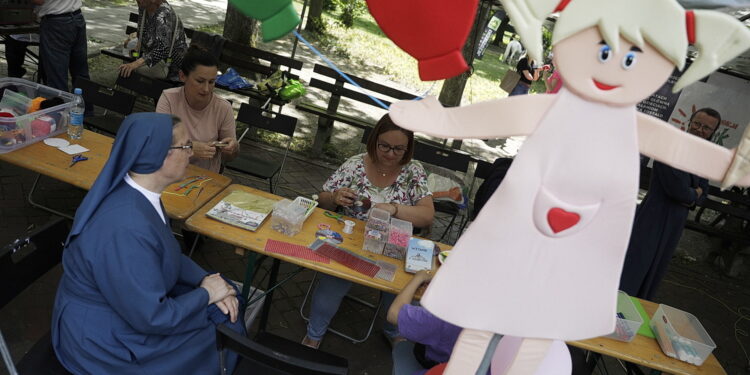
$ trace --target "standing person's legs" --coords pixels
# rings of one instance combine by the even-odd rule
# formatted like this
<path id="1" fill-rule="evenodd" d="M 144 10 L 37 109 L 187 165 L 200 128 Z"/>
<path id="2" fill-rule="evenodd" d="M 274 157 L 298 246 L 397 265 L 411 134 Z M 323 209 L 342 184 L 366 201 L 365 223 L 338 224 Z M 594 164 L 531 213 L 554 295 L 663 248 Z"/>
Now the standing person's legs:
<path id="1" fill-rule="evenodd" d="M 519 82 L 514 88 L 508 96 L 523 95 L 529 94 L 528 93 L 530 86 L 528 86 L 524 84 Z"/>
<path id="2" fill-rule="evenodd" d="M 26 48 L 28 43 L 16 40 L 12 36 L 8 36 L 5 40 L 5 56 L 7 61 L 8 75 L 10 77 L 22 78 L 25 74 L 26 70 L 23 66 L 26 53 Z"/>
<path id="3" fill-rule="evenodd" d="M 336 313 L 344 296 L 345 296 L 351 287 L 352 283 L 346 280 L 327 275 L 320 274 L 318 278 L 318 284 L 313 294 L 311 303 L 310 316 L 307 329 L 307 337 L 317 341 L 322 339 L 326 332 L 331 320 Z"/>
<path id="4" fill-rule="evenodd" d="M 78 14 L 72 17 L 72 27 L 75 31 L 75 36 L 71 50 L 70 56 L 69 69 L 72 81 L 74 86 L 78 77 L 89 79 L 89 71 L 87 57 L 87 48 L 86 23 L 82 14 Z"/>
<path id="5" fill-rule="evenodd" d="M 43 68 L 46 78 L 46 85 L 64 91 L 69 91 L 67 81 L 71 55 L 71 50 L 78 35 L 72 17 L 68 16 L 60 17 L 43 17 L 40 26 L 40 56 Z"/>

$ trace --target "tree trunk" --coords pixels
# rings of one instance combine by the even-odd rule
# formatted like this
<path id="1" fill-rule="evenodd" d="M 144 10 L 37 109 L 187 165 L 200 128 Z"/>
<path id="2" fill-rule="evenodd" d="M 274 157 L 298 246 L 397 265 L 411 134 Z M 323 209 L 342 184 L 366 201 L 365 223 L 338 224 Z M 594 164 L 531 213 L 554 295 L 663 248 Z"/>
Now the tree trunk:
<path id="1" fill-rule="evenodd" d="M 466 83 L 471 73 L 471 69 L 459 75 L 445 80 L 439 96 L 439 101 L 446 107 L 452 107 L 460 105 Z M 489 12 L 490 7 L 484 6 L 484 1 L 480 1 L 477 11 L 477 18 L 467 39 L 463 49 L 463 56 L 469 66 L 472 67 L 476 49 L 479 43 L 476 35 L 484 30 Z M 460 148 L 461 140 L 454 140 L 453 145 L 454 148 Z"/>
<path id="2" fill-rule="evenodd" d="M 306 24 L 305 25 L 304 30 L 309 32 L 314 33 L 322 32 L 322 17 L 324 5 L 325 0 L 310 0 L 309 7 Z"/>
<path id="3" fill-rule="evenodd" d="M 242 44 L 256 47 L 258 34 L 259 34 L 259 23 L 254 19 L 247 17 L 229 2 L 228 2 L 224 25 L 223 36 L 228 40 Z"/>

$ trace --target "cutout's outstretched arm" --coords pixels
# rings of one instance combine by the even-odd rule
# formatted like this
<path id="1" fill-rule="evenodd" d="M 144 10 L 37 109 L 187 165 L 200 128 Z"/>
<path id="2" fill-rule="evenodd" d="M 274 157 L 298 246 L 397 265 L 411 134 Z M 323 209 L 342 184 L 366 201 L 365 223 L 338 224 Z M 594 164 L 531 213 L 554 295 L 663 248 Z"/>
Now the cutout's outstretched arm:
<path id="1" fill-rule="evenodd" d="M 641 153 L 681 170 L 707 178 L 714 181 L 723 181 L 727 171 L 735 156 L 735 151 L 720 146 L 680 130 L 652 116 L 637 113 L 639 147 Z M 733 184 L 740 186 L 750 186 L 750 175 L 744 175 Z"/>
<path id="2" fill-rule="evenodd" d="M 391 105 L 389 114 L 393 121 L 400 126 L 413 131 L 443 138 L 468 139 L 482 139 L 505 138 L 511 136 L 531 134 L 556 98 L 556 95 L 519 95 L 475 104 L 463 107 L 444 108 L 434 96 L 430 96 L 418 101 L 399 101 Z"/>

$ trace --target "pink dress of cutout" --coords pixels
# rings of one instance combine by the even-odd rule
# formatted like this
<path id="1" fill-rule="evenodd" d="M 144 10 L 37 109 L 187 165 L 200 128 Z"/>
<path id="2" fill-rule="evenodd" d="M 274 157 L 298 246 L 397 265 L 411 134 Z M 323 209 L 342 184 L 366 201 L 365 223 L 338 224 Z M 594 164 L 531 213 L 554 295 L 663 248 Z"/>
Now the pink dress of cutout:
<path id="1" fill-rule="evenodd" d="M 421 303 L 438 317 L 463 327 L 526 337 L 563 339 L 568 340 L 592 337 L 612 332 L 615 321 L 616 292 L 635 210 L 638 182 L 638 153 L 634 107 L 613 107 L 585 100 L 563 88 L 536 130 L 526 140 L 504 180 L 466 232 L 456 244 L 450 260 L 446 262 L 431 283 Z"/>

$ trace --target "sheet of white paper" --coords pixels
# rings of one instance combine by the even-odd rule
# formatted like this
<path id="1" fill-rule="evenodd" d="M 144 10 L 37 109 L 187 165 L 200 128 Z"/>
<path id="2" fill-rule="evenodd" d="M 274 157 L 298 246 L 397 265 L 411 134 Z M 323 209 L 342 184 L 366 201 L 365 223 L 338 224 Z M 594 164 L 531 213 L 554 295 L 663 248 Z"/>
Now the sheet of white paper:
<path id="1" fill-rule="evenodd" d="M 66 147 L 61 147 L 58 149 L 71 155 L 78 154 L 85 152 L 90 151 L 90 150 L 82 146 L 77 144 L 72 144 L 74 145 L 64 146 Z"/>

